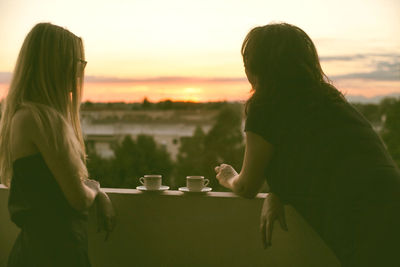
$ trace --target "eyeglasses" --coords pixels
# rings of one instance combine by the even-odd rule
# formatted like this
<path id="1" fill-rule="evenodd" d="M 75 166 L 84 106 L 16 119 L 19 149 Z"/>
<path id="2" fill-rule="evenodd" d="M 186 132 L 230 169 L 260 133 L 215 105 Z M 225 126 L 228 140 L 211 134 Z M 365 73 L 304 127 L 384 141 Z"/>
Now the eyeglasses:
<path id="1" fill-rule="evenodd" d="M 83 66 L 84 69 L 86 67 L 87 63 L 88 62 L 82 59 L 78 59 L 80 63 L 81 62 Z"/>

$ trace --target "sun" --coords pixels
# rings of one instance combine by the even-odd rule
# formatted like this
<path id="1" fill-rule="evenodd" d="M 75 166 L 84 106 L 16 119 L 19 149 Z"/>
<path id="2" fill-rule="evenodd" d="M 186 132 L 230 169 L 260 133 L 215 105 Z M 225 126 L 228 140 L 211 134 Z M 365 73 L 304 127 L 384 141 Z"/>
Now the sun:
<path id="1" fill-rule="evenodd" d="M 193 88 L 189 87 L 191 88 L 186 88 L 183 90 L 184 94 L 201 94 L 203 91 L 203 89 L 199 88 Z"/>
<path id="2" fill-rule="evenodd" d="M 191 102 L 200 102 L 202 98 L 201 96 L 203 92 L 203 90 L 202 88 L 198 88 L 188 87 L 189 88 L 184 88 L 182 91 L 182 95 L 180 98 L 181 100 Z"/>

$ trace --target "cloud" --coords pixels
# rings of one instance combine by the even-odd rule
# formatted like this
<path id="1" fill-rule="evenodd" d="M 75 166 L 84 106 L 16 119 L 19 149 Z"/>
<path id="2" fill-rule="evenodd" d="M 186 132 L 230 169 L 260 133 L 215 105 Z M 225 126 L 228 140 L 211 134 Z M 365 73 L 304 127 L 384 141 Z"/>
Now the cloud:
<path id="1" fill-rule="evenodd" d="M 400 54 L 392 53 L 366 53 L 364 54 L 360 54 L 344 55 L 324 56 L 320 56 L 320 61 L 344 61 L 361 60 L 368 59 L 372 60 L 376 58 L 387 58 L 388 60 L 395 59 L 393 60 L 399 59 L 400 55 Z"/>
<path id="2" fill-rule="evenodd" d="M 209 78 L 193 77 L 173 76 L 165 77 L 143 78 L 121 78 L 115 77 L 93 76 L 85 76 L 85 82 L 96 83 L 142 83 L 140 84 L 147 83 L 216 83 L 239 82 L 245 82 L 248 80 L 244 77 L 219 77 Z"/>
<path id="3" fill-rule="evenodd" d="M 382 81 L 400 81 L 400 60 L 393 62 L 382 61 L 378 61 L 374 63 L 375 67 L 375 70 L 368 72 L 358 72 L 341 75 L 332 76 L 331 78 L 334 80 L 347 79 L 368 79 Z"/>
<path id="4" fill-rule="evenodd" d="M 340 55 L 338 56 L 324 56 L 320 57 L 320 61 L 347 61 L 358 60 L 366 58 L 366 56 L 364 55 Z"/>
<path id="5" fill-rule="evenodd" d="M 320 57 L 320 61 L 344 61 L 344 62 L 361 60 L 372 67 L 373 71 L 367 72 L 356 72 L 333 76 L 329 77 L 333 80 L 348 79 L 368 79 L 382 81 L 400 81 L 400 54 L 390 53 L 377 54 L 371 53 L 369 54 L 340 55 Z M 118 77 L 96 76 L 87 75 L 85 78 L 85 83 L 126 83 L 149 84 L 156 83 L 177 84 L 200 83 L 228 83 L 247 82 L 246 77 L 216 77 L 210 78 L 175 76 L 163 77 L 143 78 L 122 78 Z M 12 74 L 9 72 L 0 72 L 0 83 L 11 83 Z"/>
<path id="6" fill-rule="evenodd" d="M 12 74 L 13 73 L 7 72 L 0 72 L 0 83 L 9 83 L 11 82 Z"/>
<path id="7" fill-rule="evenodd" d="M 247 79 L 244 77 L 215 77 L 209 78 L 195 77 L 173 76 L 164 77 L 142 78 L 124 78 L 108 76 L 99 76 L 85 75 L 85 83 L 135 83 L 139 84 L 160 83 L 171 83 L 175 84 L 182 83 L 224 83 L 247 82 Z M 0 83 L 10 83 L 12 78 L 12 73 L 8 72 L 0 72 Z"/>

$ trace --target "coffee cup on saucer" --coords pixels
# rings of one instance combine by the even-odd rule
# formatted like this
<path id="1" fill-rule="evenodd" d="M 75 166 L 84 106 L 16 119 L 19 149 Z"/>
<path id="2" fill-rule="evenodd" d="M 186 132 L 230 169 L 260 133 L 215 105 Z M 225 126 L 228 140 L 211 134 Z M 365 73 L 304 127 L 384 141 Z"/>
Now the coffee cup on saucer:
<path id="1" fill-rule="evenodd" d="M 162 175 L 145 175 L 139 179 L 140 183 L 148 190 L 160 190 L 160 189 L 162 185 Z"/>
<path id="2" fill-rule="evenodd" d="M 200 192 L 209 184 L 209 180 L 204 178 L 204 176 L 187 176 L 186 179 L 186 186 L 188 190 L 188 191 L 195 192 Z"/>

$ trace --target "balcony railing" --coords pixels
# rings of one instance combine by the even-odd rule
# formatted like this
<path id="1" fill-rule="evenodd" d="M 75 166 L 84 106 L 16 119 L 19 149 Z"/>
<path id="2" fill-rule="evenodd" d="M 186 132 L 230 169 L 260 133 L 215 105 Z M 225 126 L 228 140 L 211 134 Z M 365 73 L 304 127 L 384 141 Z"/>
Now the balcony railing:
<path id="1" fill-rule="evenodd" d="M 137 190 L 123 189 L 105 189 L 114 203 L 118 217 L 117 227 L 107 242 L 103 242 L 104 236 L 96 233 L 96 223 L 93 210 L 89 219 L 89 252 L 92 266 L 97 267 L 152 266 L 259 266 L 286 267 L 297 266 L 318 267 L 340 266 L 339 262 L 331 251 L 291 206 L 286 206 L 286 217 L 289 231 L 285 232 L 276 224 L 273 235 L 272 246 L 266 250 L 263 249 L 259 230 L 259 214 L 265 194 L 259 194 L 256 199 L 251 200 L 240 198 L 231 193 L 213 192 L 203 195 L 187 195 L 177 191 L 168 191 L 160 194 L 148 193 L 143 193 Z M 18 233 L 18 228 L 10 221 L 7 206 L 8 190 L 0 184 L 0 267 L 5 266 L 8 255 Z"/>

